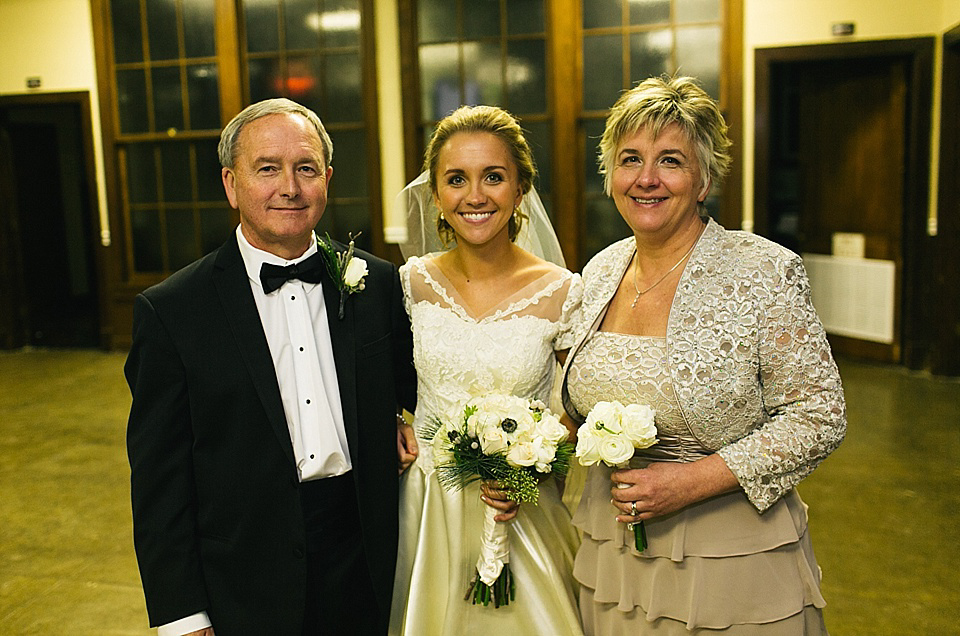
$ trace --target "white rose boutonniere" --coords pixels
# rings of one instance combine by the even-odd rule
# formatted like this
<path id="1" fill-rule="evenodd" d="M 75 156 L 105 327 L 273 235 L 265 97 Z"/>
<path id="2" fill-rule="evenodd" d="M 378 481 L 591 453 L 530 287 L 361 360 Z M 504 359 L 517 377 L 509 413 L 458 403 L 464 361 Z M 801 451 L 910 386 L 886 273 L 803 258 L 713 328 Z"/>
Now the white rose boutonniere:
<path id="1" fill-rule="evenodd" d="M 347 250 L 339 253 L 333 246 L 332 240 L 327 233 L 325 241 L 318 238 L 318 248 L 323 254 L 328 273 L 337 286 L 340 292 L 340 300 L 338 316 L 342 321 L 344 314 L 344 304 L 347 296 L 365 290 L 365 277 L 369 273 L 366 261 L 362 258 L 354 256 L 355 246 L 355 237 L 351 234 Z"/>
<path id="2" fill-rule="evenodd" d="M 346 287 L 359 291 L 363 290 L 365 285 L 364 278 L 368 273 L 367 263 L 364 259 L 357 257 L 352 257 L 347 263 L 343 276 L 343 281 Z"/>

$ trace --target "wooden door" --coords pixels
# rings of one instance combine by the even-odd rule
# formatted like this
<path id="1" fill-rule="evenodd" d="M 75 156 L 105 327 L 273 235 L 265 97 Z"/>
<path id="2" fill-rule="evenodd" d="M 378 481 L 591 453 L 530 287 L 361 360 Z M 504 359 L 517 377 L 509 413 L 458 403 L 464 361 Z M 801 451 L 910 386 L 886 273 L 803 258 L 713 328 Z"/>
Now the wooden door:
<path id="1" fill-rule="evenodd" d="M 895 281 L 901 281 L 903 236 L 907 92 L 905 61 L 894 59 L 865 59 L 847 63 L 826 60 L 798 63 L 789 72 L 790 82 L 789 95 L 781 98 L 781 102 L 796 101 L 791 110 L 796 118 L 781 121 L 782 125 L 796 128 L 783 134 L 795 141 L 795 233 L 790 247 L 800 253 L 833 254 L 833 237 L 838 233 L 861 235 L 864 240 L 864 258 L 892 261 L 895 265 Z M 892 343 L 878 343 L 865 338 L 833 335 L 836 352 L 893 362 L 899 355 L 900 339 L 895 329 Z M 894 325 L 900 320 L 894 302 Z M 818 290 L 814 279 L 815 303 Z"/>
<path id="2" fill-rule="evenodd" d="M 850 295 L 831 295 L 833 313 L 855 314 L 853 328 L 825 320 L 836 353 L 868 359 L 903 363 L 921 369 L 928 361 L 930 334 L 930 306 L 935 301 L 930 287 L 931 251 L 927 234 L 932 38 L 825 45 L 757 50 L 756 123 L 755 230 L 800 253 L 834 255 L 833 240 L 837 233 L 859 234 L 863 241 L 862 257 L 893 263 L 892 300 L 883 305 L 889 313 L 875 313 L 873 299 L 856 298 L 862 290 L 881 288 L 880 281 L 864 277 L 864 270 L 887 267 L 873 260 L 851 263 L 838 259 L 819 259 L 827 286 L 850 288 Z M 873 330 L 859 328 L 879 315 L 893 316 L 882 338 Z M 817 304 L 818 286 L 814 280 L 814 300 Z"/>
<path id="3" fill-rule="evenodd" d="M 833 234 L 839 231 L 865 235 L 865 257 L 901 262 L 904 180 L 906 94 L 904 63 L 899 61 L 869 60 L 850 64 L 823 62 L 802 65 L 798 74 L 798 113 L 800 220 L 799 248 L 803 252 L 830 254 Z"/>

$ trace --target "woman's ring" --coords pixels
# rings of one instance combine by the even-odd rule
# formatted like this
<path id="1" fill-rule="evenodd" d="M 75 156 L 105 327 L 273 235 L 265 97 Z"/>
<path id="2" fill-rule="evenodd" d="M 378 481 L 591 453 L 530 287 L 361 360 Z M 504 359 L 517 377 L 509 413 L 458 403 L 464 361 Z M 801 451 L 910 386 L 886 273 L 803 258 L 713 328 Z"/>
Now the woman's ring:
<path id="1" fill-rule="evenodd" d="M 632 503 L 631 501 L 631 515 L 635 517 L 639 515 L 639 513 L 636 506 L 637 502 L 633 501 Z"/>

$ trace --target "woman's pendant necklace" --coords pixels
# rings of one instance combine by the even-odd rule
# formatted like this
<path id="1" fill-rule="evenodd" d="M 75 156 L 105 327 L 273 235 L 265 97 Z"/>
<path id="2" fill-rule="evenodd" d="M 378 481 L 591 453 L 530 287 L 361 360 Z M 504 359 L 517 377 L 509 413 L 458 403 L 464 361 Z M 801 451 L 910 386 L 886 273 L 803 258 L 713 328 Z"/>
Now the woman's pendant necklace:
<path id="1" fill-rule="evenodd" d="M 649 292 L 666 279 L 671 273 L 677 269 L 692 252 L 699 239 L 698 239 L 674 266 L 673 266 L 660 278 L 654 283 L 645 289 L 641 291 L 637 284 L 637 274 L 639 267 L 637 261 L 635 264 L 633 283 L 636 293 L 635 298 L 630 307 L 634 309 L 641 296 Z M 635 252 L 635 261 L 639 253 Z"/>

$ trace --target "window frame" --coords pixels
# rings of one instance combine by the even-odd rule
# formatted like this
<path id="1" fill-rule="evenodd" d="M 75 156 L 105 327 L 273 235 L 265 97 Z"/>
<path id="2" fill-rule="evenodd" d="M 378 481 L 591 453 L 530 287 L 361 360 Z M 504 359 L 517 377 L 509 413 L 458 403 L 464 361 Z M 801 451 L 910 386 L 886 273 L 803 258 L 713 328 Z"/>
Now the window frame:
<path id="1" fill-rule="evenodd" d="M 553 124 L 550 159 L 552 214 L 557 233 L 569 267 L 579 270 L 587 259 L 583 244 L 586 228 L 584 165 L 588 154 L 595 154 L 595 148 L 586 148 L 582 140 L 582 125 L 587 118 L 606 115 L 601 111 L 584 111 L 582 101 L 583 69 L 583 44 L 582 3 L 589 0 L 544 0 L 547 80 L 547 120 Z M 734 141 L 732 169 L 721 187 L 717 220 L 726 227 L 738 229 L 742 221 L 742 131 L 743 13 L 743 0 L 722 0 L 722 39 L 720 55 L 720 104 Z M 404 136 L 404 152 L 408 181 L 421 172 L 424 142 L 422 133 L 418 42 L 417 0 L 398 0 L 401 53 Z M 621 33 L 631 26 L 608 29 L 612 33 Z M 555 175 L 569 175 L 561 180 Z M 568 153 L 557 149 L 573 149 Z"/>

